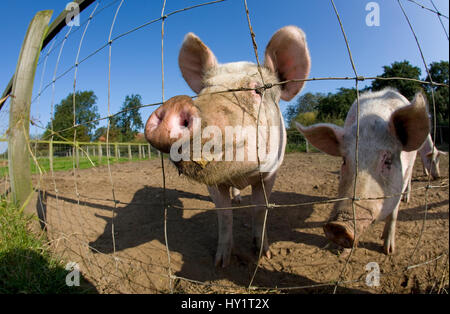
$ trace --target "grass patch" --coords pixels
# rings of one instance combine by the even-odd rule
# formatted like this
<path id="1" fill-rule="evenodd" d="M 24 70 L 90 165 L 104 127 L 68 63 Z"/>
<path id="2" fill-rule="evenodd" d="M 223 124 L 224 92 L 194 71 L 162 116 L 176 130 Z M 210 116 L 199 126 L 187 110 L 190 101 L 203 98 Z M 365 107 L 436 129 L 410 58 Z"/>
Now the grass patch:
<path id="1" fill-rule="evenodd" d="M 302 142 L 304 143 L 288 143 L 287 142 L 285 151 L 286 153 L 301 152 L 306 152 L 306 143 Z M 319 152 L 316 148 L 311 145 L 309 145 L 309 152 Z"/>
<path id="2" fill-rule="evenodd" d="M 15 294 L 19 293 L 28 294 L 65 294 L 94 292 L 87 288 L 88 283 L 84 280 L 80 273 L 80 287 L 74 286 L 70 287 L 66 285 L 66 277 L 69 272 L 65 270 L 64 263 L 51 254 L 47 245 L 44 236 L 36 236 L 30 229 L 30 224 L 34 216 L 28 216 L 21 212 L 15 206 L 1 196 L 0 201 L 0 294 Z"/>

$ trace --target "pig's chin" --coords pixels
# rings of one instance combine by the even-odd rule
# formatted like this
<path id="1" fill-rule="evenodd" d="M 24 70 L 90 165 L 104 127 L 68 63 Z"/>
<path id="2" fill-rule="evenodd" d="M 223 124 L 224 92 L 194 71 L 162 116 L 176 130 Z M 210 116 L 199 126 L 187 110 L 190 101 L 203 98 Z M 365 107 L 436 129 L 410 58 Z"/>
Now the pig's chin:
<path id="1" fill-rule="evenodd" d="M 208 169 L 204 169 L 209 166 L 208 164 L 204 164 L 195 162 L 191 160 L 187 161 L 182 160 L 177 162 L 173 161 L 171 162 L 174 164 L 178 171 L 180 175 L 182 174 L 189 178 L 201 183 L 206 183 L 209 181 L 207 178 Z"/>
<path id="2" fill-rule="evenodd" d="M 227 184 L 235 186 L 240 186 L 242 181 L 247 176 L 257 170 L 257 165 L 243 162 L 237 168 L 235 162 L 215 161 L 191 161 L 193 160 L 186 161 L 182 160 L 177 162 L 172 161 L 179 173 L 197 182 L 211 186 L 223 184 Z"/>

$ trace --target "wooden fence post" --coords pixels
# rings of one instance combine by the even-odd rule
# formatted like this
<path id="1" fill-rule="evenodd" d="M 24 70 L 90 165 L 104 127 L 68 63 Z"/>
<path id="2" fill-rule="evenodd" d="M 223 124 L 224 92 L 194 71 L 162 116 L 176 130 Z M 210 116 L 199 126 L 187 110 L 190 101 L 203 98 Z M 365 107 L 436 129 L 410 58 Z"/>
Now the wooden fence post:
<path id="1" fill-rule="evenodd" d="M 49 159 L 50 171 L 53 172 L 53 142 L 54 141 L 50 140 L 49 145 Z"/>
<path id="2" fill-rule="evenodd" d="M 128 157 L 131 162 L 132 158 L 131 145 L 131 144 L 128 144 Z"/>
<path id="3" fill-rule="evenodd" d="M 147 144 L 148 148 L 148 156 L 150 160 L 151 158 L 151 148 L 150 144 Z"/>
<path id="4" fill-rule="evenodd" d="M 79 168 L 79 148 L 78 144 L 79 146 L 78 142 L 75 142 L 74 144 L 75 150 L 76 166 L 76 168 Z"/>
<path id="5" fill-rule="evenodd" d="M 52 10 L 39 11 L 34 17 L 30 23 L 21 49 L 13 80 L 10 105 L 9 129 L 8 144 L 8 158 L 11 189 L 13 201 L 21 207 L 25 205 L 32 195 L 33 188 L 32 187 L 30 161 L 30 155 L 28 149 L 28 145 L 30 118 L 30 107 L 35 73 L 40 53 L 44 38 L 48 30 L 48 24 L 53 12 Z"/>
<path id="6" fill-rule="evenodd" d="M 142 159 L 142 155 L 141 146 L 139 143 L 138 147 L 139 155 L 139 159 Z"/>
<path id="7" fill-rule="evenodd" d="M 102 160 L 102 145 L 100 142 L 98 145 L 98 164 L 101 164 Z"/>

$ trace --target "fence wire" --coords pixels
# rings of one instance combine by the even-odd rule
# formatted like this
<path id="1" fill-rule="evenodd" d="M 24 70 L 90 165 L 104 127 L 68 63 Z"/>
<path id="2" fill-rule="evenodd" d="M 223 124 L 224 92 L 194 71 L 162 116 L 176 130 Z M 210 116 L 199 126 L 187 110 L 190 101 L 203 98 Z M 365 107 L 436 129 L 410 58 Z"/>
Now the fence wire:
<path id="1" fill-rule="evenodd" d="M 356 240 L 337 277 L 325 282 L 307 285 L 283 287 L 279 286 L 271 287 L 255 286 L 253 283 L 260 267 L 269 210 L 300 208 L 306 206 L 330 204 L 346 200 L 352 203 L 354 233 L 356 238 L 356 219 L 355 204 L 356 200 L 373 200 L 386 199 L 406 194 L 407 192 L 375 198 L 360 198 L 356 193 L 357 175 L 353 179 L 353 196 L 342 198 L 328 198 L 324 200 L 291 204 L 270 204 L 262 176 L 260 178 L 264 196 L 264 204 L 236 205 L 229 207 L 185 207 L 172 203 L 167 194 L 166 177 L 164 154 L 160 154 L 162 181 L 162 196 L 164 247 L 151 245 L 152 250 L 164 252 L 167 257 L 166 261 L 153 261 L 153 256 L 142 250 L 140 258 L 125 252 L 118 252 L 116 245 L 116 233 L 114 221 L 117 214 L 118 205 L 135 206 L 155 206 L 154 202 L 122 201 L 117 195 L 110 158 L 110 128 L 111 118 L 128 110 L 159 106 L 165 102 L 164 87 L 164 27 L 170 16 L 204 6 L 217 4 L 227 0 L 220 0 L 207 2 L 166 13 L 166 0 L 162 1 L 161 17 L 153 19 L 113 37 L 113 30 L 121 8 L 126 0 L 115 0 L 102 5 L 101 1 L 96 2 L 88 19 L 81 24 L 83 30 L 74 63 L 59 75 L 57 73 L 65 43 L 80 27 L 72 32 L 72 27 L 67 27 L 67 32 L 60 42 L 55 37 L 46 52 L 41 54 L 42 71 L 37 95 L 31 102 L 39 104 L 42 93 L 48 88 L 52 87 L 50 129 L 30 118 L 30 123 L 43 130 L 49 131 L 49 140 L 52 144 L 55 138 L 71 146 L 72 170 L 70 174 L 73 182 L 74 199 L 61 194 L 58 188 L 58 179 L 51 163 L 50 168 L 51 193 L 45 182 L 46 178 L 36 148 L 37 143 L 28 137 L 28 148 L 35 166 L 39 169 L 37 182 L 33 188 L 38 194 L 39 207 L 38 211 L 39 221 L 50 237 L 49 245 L 53 246 L 61 256 L 72 254 L 80 258 L 86 268 L 86 276 L 106 288 L 104 292 L 141 291 L 162 292 L 153 283 L 158 278 L 168 280 L 168 289 L 162 291 L 173 293 L 179 281 L 231 291 L 236 291 L 236 286 L 202 281 L 174 274 L 169 240 L 170 230 L 168 229 L 169 209 L 176 211 L 239 210 L 261 207 L 265 208 L 263 231 L 257 261 L 254 269 L 249 271 L 250 278 L 247 286 L 242 288 L 243 291 L 289 291 L 332 286 L 335 294 L 340 287 L 365 281 L 365 277 L 361 275 L 358 279 L 348 278 L 347 271 L 356 247 Z M 112 46 L 117 40 L 157 22 L 161 22 L 161 101 L 111 113 Z M 76 156 L 79 149 L 92 162 L 88 148 L 83 149 L 76 141 L 77 127 L 92 124 L 107 119 L 106 146 L 107 174 L 112 197 L 91 197 L 80 192 L 79 171 Z M 251 24 L 251 13 L 246 0 L 243 3 L 258 70 L 263 83 L 261 87 L 230 89 L 212 94 L 254 90 L 263 95 L 266 90 L 291 82 L 310 82 L 328 80 L 351 80 L 355 82 L 357 116 L 357 126 L 355 154 L 355 174 L 358 173 L 359 129 L 359 82 L 366 80 L 405 80 L 433 86 L 448 87 L 446 84 L 434 82 L 410 19 L 403 6 L 401 0 L 396 0 L 414 38 L 430 81 L 425 81 L 401 77 L 364 77 L 358 73 L 339 12 L 333 0 L 329 0 L 344 38 L 354 77 L 325 77 L 288 80 L 272 84 L 265 83 L 259 60 L 255 34 Z M 80 65 L 101 51 L 108 46 L 108 84 L 107 115 L 84 123 L 76 123 L 76 97 L 77 75 Z M 448 189 L 448 178 L 443 180 L 437 185 L 431 185 L 431 172 L 429 172 L 426 186 L 415 188 L 410 193 L 425 189 L 424 206 L 424 214 L 418 239 L 407 263 L 398 269 L 387 273 L 382 273 L 384 277 L 403 275 L 411 270 L 444 260 L 445 264 L 438 284 L 432 287 L 438 292 L 442 292 L 448 284 L 448 250 L 419 263 L 413 262 L 413 258 L 421 243 L 427 221 L 430 189 Z M 74 69 L 73 88 L 73 126 L 60 130 L 54 130 L 53 123 L 56 83 Z M 115 13 L 110 27 L 108 41 L 80 59 L 80 51 L 91 21 L 102 12 L 116 5 Z M 96 206 L 108 212 L 111 223 L 112 254 L 103 253 L 89 242 L 89 235 L 95 232 L 96 221 L 85 215 L 87 206 Z M 51 82 L 44 85 L 44 75 L 46 71 L 48 58 L 59 46 L 59 50 Z M 440 12 L 431 0 L 432 9 L 412 0 L 407 1 L 437 15 L 448 40 L 448 35 L 441 19 L 449 19 Z M 144 273 L 147 278 L 147 283 L 135 281 L 132 277 L 133 272 Z M 432 105 L 435 126 L 436 122 L 435 95 L 431 87 Z M 62 137 L 63 132 L 74 129 L 73 140 Z M 58 230 L 55 226 L 61 224 L 70 225 L 71 230 Z M 65 207 L 68 203 L 74 204 L 76 210 L 72 212 Z M 262 96 L 258 111 L 258 123 L 263 97 Z M 4 176 L 5 192 L 9 177 Z M 153 222 L 152 227 L 157 227 L 161 222 Z M 48 200 L 54 198 L 56 204 L 52 204 Z M 434 128 L 433 141 L 436 137 L 436 127 Z M 261 161 L 257 155 L 258 166 Z M 434 144 L 433 150 L 438 150 Z"/>

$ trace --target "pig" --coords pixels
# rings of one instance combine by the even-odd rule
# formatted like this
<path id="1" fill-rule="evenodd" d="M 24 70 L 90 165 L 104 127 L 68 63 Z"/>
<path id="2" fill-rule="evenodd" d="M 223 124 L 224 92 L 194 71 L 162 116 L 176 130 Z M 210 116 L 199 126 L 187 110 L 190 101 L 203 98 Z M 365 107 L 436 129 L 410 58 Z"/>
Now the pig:
<path id="1" fill-rule="evenodd" d="M 325 123 L 321 123 L 306 127 L 297 122 L 296 127 L 310 143 L 323 152 L 343 159 L 340 175 L 338 193 L 340 198 L 350 198 L 335 203 L 335 214 L 323 228 L 327 238 L 344 248 L 350 248 L 357 244 L 358 238 L 372 222 L 386 220 L 382 237 L 384 241 L 384 252 L 391 255 L 395 250 L 395 229 L 399 205 L 402 193 L 406 190 L 410 181 L 417 151 L 425 141 L 430 130 L 430 124 L 425 97 L 419 92 L 411 102 L 394 89 L 387 88 L 380 91 L 363 93 L 359 99 L 359 124 L 358 169 L 355 170 L 356 157 L 355 148 L 357 129 L 357 101 L 353 103 L 348 113 L 343 127 Z M 354 188 L 356 192 L 354 202 L 356 227 L 354 223 L 353 208 L 352 203 Z M 356 186 L 353 186 L 356 174 Z"/>
<path id="2" fill-rule="evenodd" d="M 435 148 L 430 133 L 426 139 L 422 147 L 420 148 L 419 153 L 422 161 L 424 173 L 427 177 L 430 173 L 433 180 L 440 178 L 439 159 L 440 155 L 447 155 L 447 153 L 439 150 Z"/>
<path id="3" fill-rule="evenodd" d="M 277 170 L 283 161 L 286 141 L 286 132 L 282 115 L 278 104 L 281 99 L 289 102 L 302 88 L 310 70 L 310 57 L 304 32 L 296 26 L 287 26 L 277 30 L 267 45 L 263 65 L 259 70 L 256 64 L 248 62 L 236 62 L 220 64 L 211 50 L 193 32 L 186 35 L 181 47 L 178 60 L 182 76 L 197 96 L 192 98 L 184 95 L 172 97 L 152 113 L 145 126 L 145 137 L 151 145 L 165 153 L 170 153 L 170 159 L 179 172 L 191 180 L 206 184 L 211 198 L 217 208 L 231 208 L 230 187 L 236 201 L 240 202 L 240 190 L 250 185 L 252 189 L 252 203 L 255 207 L 252 213 L 252 229 L 253 239 L 257 249 L 262 251 L 267 258 L 271 257 L 267 236 L 263 227 L 265 214 L 265 195 L 269 197 L 275 181 Z M 225 267 L 229 264 L 233 246 L 232 226 L 233 222 L 232 210 L 218 209 L 218 242 L 215 257 L 215 265 Z M 241 132 L 245 128 L 256 128 L 259 146 L 254 142 L 245 139 Z M 236 131 L 236 138 L 232 136 L 231 145 L 226 145 L 230 137 L 223 139 L 230 128 Z M 266 153 L 267 159 L 248 158 L 255 155 L 258 147 L 258 153 Z M 196 142 L 204 148 L 200 156 L 193 150 Z M 212 155 L 206 147 L 211 147 L 211 143 L 220 152 Z M 238 160 L 238 147 L 243 148 L 244 158 Z M 180 153 L 185 147 L 185 153 Z"/>

